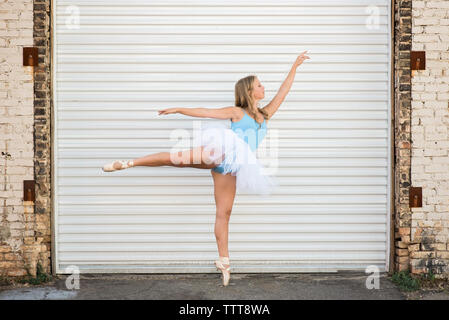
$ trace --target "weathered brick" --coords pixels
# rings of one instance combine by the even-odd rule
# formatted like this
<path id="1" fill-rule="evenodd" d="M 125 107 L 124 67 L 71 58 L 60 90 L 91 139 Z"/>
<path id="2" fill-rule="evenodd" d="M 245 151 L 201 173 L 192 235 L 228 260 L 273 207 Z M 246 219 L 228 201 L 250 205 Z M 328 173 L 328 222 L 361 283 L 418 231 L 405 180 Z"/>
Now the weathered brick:
<path id="1" fill-rule="evenodd" d="M 420 267 L 414 266 L 412 265 L 410 269 L 410 272 L 413 274 L 420 274 L 427 273 L 427 268 L 425 267 Z"/>
<path id="2" fill-rule="evenodd" d="M 423 215 L 417 214 L 412 214 L 412 228 L 411 239 L 415 242 L 421 242 L 419 246 L 415 244 L 408 247 L 412 258 L 421 258 L 427 261 L 429 254 L 432 258 L 436 256 L 440 258 L 446 257 L 449 234 L 448 198 L 449 194 L 447 182 L 449 178 L 447 174 L 449 170 L 448 150 L 449 144 L 448 133 L 449 121 L 442 121 L 449 118 L 448 106 L 449 92 L 448 83 L 445 78 L 449 73 L 449 66 L 447 62 L 449 43 L 449 21 L 447 16 L 449 1 L 413 1 L 413 10 L 412 19 L 414 27 L 412 31 L 412 47 L 426 51 L 426 70 L 413 73 L 411 89 L 412 93 L 411 111 L 414 154 L 421 158 L 412 159 L 411 164 L 412 175 L 417 184 L 423 187 Z M 416 264 L 420 261 L 411 259 L 417 272 L 421 271 Z M 414 130 L 418 125 L 421 130 Z M 424 205 L 429 207 L 424 209 Z"/>
<path id="3" fill-rule="evenodd" d="M 437 251 L 436 253 L 436 257 L 438 258 L 445 259 L 449 259 L 449 251 Z"/>
<path id="4" fill-rule="evenodd" d="M 408 261 L 404 263 L 398 263 L 397 262 L 395 271 L 399 271 L 398 272 L 409 270 L 409 268 Z M 402 257 L 400 258 L 404 258 L 406 257 Z"/>
<path id="5" fill-rule="evenodd" d="M 4 255 L 4 259 L 8 261 L 11 260 L 21 260 L 21 258 L 19 254 L 15 253 L 7 253 L 5 254 Z"/>
<path id="6" fill-rule="evenodd" d="M 9 261 L 0 261 L 0 269 L 6 269 L 13 268 L 17 266 L 15 262 Z"/>
<path id="7" fill-rule="evenodd" d="M 397 247 L 403 249 L 407 249 L 409 246 L 409 244 L 405 242 L 401 241 L 398 241 L 396 244 Z"/>
<path id="8" fill-rule="evenodd" d="M 49 21 L 47 12 L 40 16 L 45 18 L 40 20 L 33 13 L 33 2 L 28 0 L 18 1 L 0 1 L 0 10 L 2 18 L 0 25 L 0 56 L 8 63 L 0 63 L 0 113 L 1 117 L 0 136 L 0 151 L 8 150 L 12 158 L 6 166 L 0 165 L 0 175 L 6 175 L 8 180 L 0 189 L 0 206 L 4 221 L 0 226 L 7 224 L 7 233 L 2 231 L 2 236 L 6 236 L 8 241 L 14 244 L 14 251 L 11 247 L 4 245 L 0 246 L 0 269 L 7 272 L 11 276 L 25 275 L 24 264 L 36 265 L 37 257 L 41 250 L 50 250 L 50 246 L 42 247 L 41 241 L 36 244 L 34 238 L 36 225 L 33 221 L 33 205 L 24 207 L 23 196 L 23 181 L 35 179 L 34 166 L 39 157 L 35 159 L 34 140 L 33 141 L 35 120 L 34 110 L 35 90 L 34 79 L 41 80 L 39 90 L 46 90 L 45 101 L 39 105 L 49 110 L 50 104 L 50 71 L 49 58 L 50 48 L 41 49 L 40 54 L 47 55 L 40 66 L 44 72 L 36 76 L 36 71 L 30 67 L 22 67 L 22 46 L 33 46 L 35 30 L 42 30 L 40 34 L 43 43 L 49 43 Z M 36 259 L 30 255 L 31 261 L 24 261 L 24 256 L 21 246 L 25 241 L 35 252 Z M 50 128 L 45 127 L 44 132 L 39 132 L 41 141 L 44 133 L 48 143 Z M 50 0 L 40 0 L 38 8 L 49 7 Z M 50 236 L 50 226 L 48 222 L 46 231 L 42 231 L 45 236 Z M 40 157 L 49 157 L 49 144 L 45 153 L 41 152 Z M 50 264 L 45 260 L 46 272 L 50 272 Z M 50 113 L 46 111 L 45 115 L 49 120 Z M 48 173 L 46 181 L 52 181 Z M 29 233 L 31 238 L 23 239 Z M 8 42 L 1 38 L 7 36 Z M 44 256 L 47 261 L 50 255 Z M 43 204 L 48 205 L 48 200 Z M 39 198 L 39 190 L 36 190 Z"/>
<path id="9" fill-rule="evenodd" d="M 14 270 L 8 270 L 7 272 L 7 276 L 13 277 L 26 276 L 27 274 L 26 270 L 24 269 L 16 269 Z"/>
<path id="10" fill-rule="evenodd" d="M 410 235 L 410 228 L 399 228 L 399 235 L 401 236 L 405 236 Z"/>
<path id="11" fill-rule="evenodd" d="M 402 256 L 408 256 L 408 249 L 396 249 L 395 251 L 397 256 L 401 257 Z"/>
<path id="12" fill-rule="evenodd" d="M 11 247 L 7 246 L 0 246 L 0 253 L 6 253 L 11 252 Z"/>
<path id="13" fill-rule="evenodd" d="M 396 262 L 400 264 L 408 264 L 409 262 L 409 257 L 407 256 L 396 256 Z"/>
<path id="14" fill-rule="evenodd" d="M 410 253 L 410 257 L 415 259 L 419 258 L 420 259 L 431 258 L 435 258 L 436 254 L 434 251 L 415 251 Z"/>

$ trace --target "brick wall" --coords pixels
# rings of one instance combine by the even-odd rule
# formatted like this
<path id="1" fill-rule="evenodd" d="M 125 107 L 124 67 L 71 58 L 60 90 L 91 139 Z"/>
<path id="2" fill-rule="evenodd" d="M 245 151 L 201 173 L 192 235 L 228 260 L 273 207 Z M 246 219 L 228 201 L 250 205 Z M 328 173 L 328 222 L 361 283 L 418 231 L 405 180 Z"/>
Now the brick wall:
<path id="1" fill-rule="evenodd" d="M 31 0 L 0 1 L 1 18 L 0 23 L 0 153 L 0 274 L 10 276 L 22 276 L 28 273 L 35 275 L 38 261 L 48 273 L 50 269 L 50 251 L 49 231 L 39 232 L 39 230 L 50 229 L 49 220 L 42 219 L 42 215 L 35 214 L 35 202 L 25 202 L 23 198 L 23 180 L 35 180 L 35 156 L 34 123 L 34 100 L 36 81 L 34 67 L 23 67 L 23 47 L 35 46 L 35 28 L 33 12 L 35 5 Z"/>
<path id="2" fill-rule="evenodd" d="M 415 71 L 411 77 L 412 93 L 411 109 L 412 133 L 412 153 L 411 166 L 412 186 L 422 187 L 423 208 L 411 208 L 411 244 L 409 248 L 411 269 L 416 273 L 432 271 L 434 273 L 449 273 L 449 160 L 448 156 L 449 142 L 448 132 L 449 122 L 448 102 L 449 94 L 449 1 L 445 0 L 439 1 L 413 1 L 412 20 L 412 51 L 426 51 L 426 70 Z"/>
<path id="3" fill-rule="evenodd" d="M 52 106 L 51 69 L 51 43 L 50 24 L 51 26 L 50 0 L 34 0 L 34 47 L 38 47 L 38 58 L 39 64 L 34 71 L 34 174 L 36 187 L 35 192 L 36 199 L 35 204 L 35 213 L 38 224 L 36 226 L 36 235 L 42 238 L 42 243 L 46 246 L 46 251 L 42 253 L 43 265 L 45 271 L 49 273 L 52 272 L 50 261 L 50 255 L 52 242 L 51 237 L 52 233 L 51 228 L 51 134 L 51 110 Z"/>
<path id="4" fill-rule="evenodd" d="M 394 192 L 394 202 L 395 212 L 393 221 L 394 231 L 394 271 L 401 271 L 410 269 L 409 251 L 410 239 L 411 215 L 408 194 L 411 182 L 410 167 L 411 133 L 410 122 L 411 98 L 410 57 L 411 43 L 411 25 L 412 3 L 410 0 L 394 0 L 394 7 L 394 115 L 394 142 L 395 146 L 394 157 Z"/>

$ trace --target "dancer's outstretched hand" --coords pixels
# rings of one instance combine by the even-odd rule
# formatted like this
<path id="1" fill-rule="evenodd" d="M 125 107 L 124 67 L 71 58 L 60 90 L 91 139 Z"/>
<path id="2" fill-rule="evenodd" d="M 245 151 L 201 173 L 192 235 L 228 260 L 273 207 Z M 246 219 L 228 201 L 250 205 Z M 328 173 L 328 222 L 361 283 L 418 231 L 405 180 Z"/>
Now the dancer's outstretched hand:
<path id="1" fill-rule="evenodd" d="M 178 109 L 176 108 L 167 108 L 169 109 L 159 110 L 158 109 L 159 115 L 173 114 L 178 112 Z"/>
<path id="2" fill-rule="evenodd" d="M 303 52 L 297 57 L 297 58 L 294 64 L 297 67 L 303 63 L 305 59 L 310 59 L 310 57 L 306 55 L 307 51 L 307 50 Z"/>

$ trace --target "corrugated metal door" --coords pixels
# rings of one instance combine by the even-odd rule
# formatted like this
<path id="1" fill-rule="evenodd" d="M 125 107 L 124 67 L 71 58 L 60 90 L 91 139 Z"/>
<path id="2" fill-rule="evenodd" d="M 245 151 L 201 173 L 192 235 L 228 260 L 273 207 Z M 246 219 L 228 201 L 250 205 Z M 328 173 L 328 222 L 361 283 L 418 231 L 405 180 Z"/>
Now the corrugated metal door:
<path id="1" fill-rule="evenodd" d="M 67 266 L 76 265 L 83 272 L 216 272 L 212 262 L 218 255 L 214 235 L 215 208 L 212 177 L 209 170 L 168 167 L 140 167 L 112 173 L 102 173 L 101 165 L 114 159 L 131 159 L 155 152 L 168 151 L 176 142 L 169 139 L 173 129 L 192 129 L 193 118 L 181 115 L 158 117 L 156 110 L 168 107 L 222 107 L 234 105 L 234 84 L 239 78 L 255 73 L 266 87 L 266 98 L 260 106 L 267 104 L 277 91 L 298 54 L 307 49 L 312 58 L 300 67 L 290 93 L 276 115 L 267 124 L 279 133 L 279 168 L 276 174 L 281 186 L 277 193 L 268 197 L 237 195 L 231 219 L 229 245 L 234 272 L 330 271 L 343 269 L 362 270 L 370 264 L 384 270 L 388 264 L 389 218 L 390 2 L 386 0 L 283 1 L 279 0 L 235 1 L 57 0 L 54 5 L 55 175 L 55 248 L 57 273 L 64 273 Z"/>

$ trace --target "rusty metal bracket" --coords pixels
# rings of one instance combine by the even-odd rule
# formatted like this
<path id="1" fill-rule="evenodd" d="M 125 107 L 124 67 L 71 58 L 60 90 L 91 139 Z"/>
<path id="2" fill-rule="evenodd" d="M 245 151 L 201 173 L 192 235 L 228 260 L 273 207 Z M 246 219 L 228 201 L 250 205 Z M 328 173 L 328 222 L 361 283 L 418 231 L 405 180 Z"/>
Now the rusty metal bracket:
<path id="1" fill-rule="evenodd" d="M 425 70 L 426 66 L 426 58 L 425 51 L 411 51 L 411 57 L 410 55 L 411 61 L 411 70 Z"/>
<path id="2" fill-rule="evenodd" d="M 422 187 L 410 187 L 409 192 L 409 204 L 410 208 L 415 207 L 422 207 Z"/>
<path id="3" fill-rule="evenodd" d="M 32 66 L 37 67 L 38 65 L 38 48 L 36 47 L 23 47 L 23 66 Z"/>
<path id="4" fill-rule="evenodd" d="M 33 180 L 24 180 L 24 189 L 23 187 L 24 192 L 23 201 L 35 201 L 35 181 Z"/>

